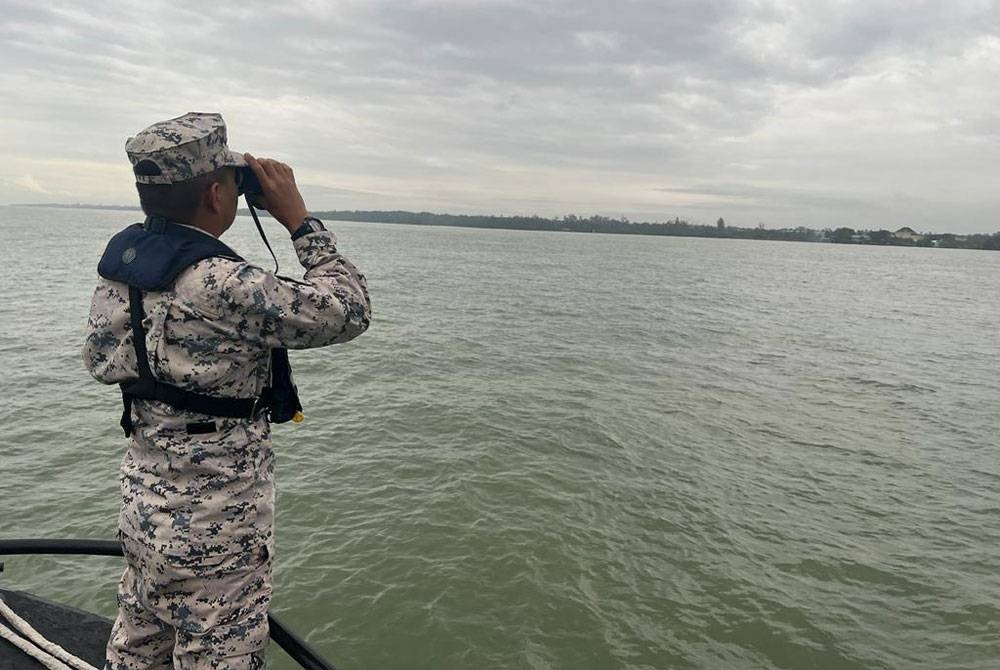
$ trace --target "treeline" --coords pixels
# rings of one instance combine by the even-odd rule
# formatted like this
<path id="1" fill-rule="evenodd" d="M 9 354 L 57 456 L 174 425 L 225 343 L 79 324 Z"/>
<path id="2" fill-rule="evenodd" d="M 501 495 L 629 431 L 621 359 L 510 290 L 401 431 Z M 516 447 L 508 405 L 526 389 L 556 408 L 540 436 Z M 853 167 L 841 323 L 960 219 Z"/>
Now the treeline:
<path id="1" fill-rule="evenodd" d="M 617 219 L 601 216 L 582 217 L 572 214 L 559 218 L 547 218 L 536 216 L 495 216 L 436 214 L 427 212 L 338 210 L 314 213 L 320 219 L 366 222 L 371 222 L 523 230 L 540 230 L 597 233 L 726 238 L 802 241 L 822 241 L 823 233 L 802 227 L 791 229 L 742 228 L 725 226 L 722 220 L 714 226 L 692 224 L 679 218 L 665 222 L 633 222 L 624 217 Z"/>
<path id="2" fill-rule="evenodd" d="M 942 248 L 960 248 L 990 250 L 1000 250 L 1000 232 L 992 234 L 976 234 L 964 236 L 958 236 L 951 234 L 946 234 L 931 236 L 927 237 L 939 240 L 936 245 L 932 243 L 928 244 L 923 243 L 927 238 L 918 243 L 917 246 L 938 246 Z"/>
<path id="3" fill-rule="evenodd" d="M 364 210 L 333 210 L 313 212 L 316 217 L 329 220 L 523 230 L 563 231 L 588 233 L 635 234 L 668 236 L 823 242 L 854 244 L 1000 250 L 1000 232 L 992 234 L 961 234 L 944 233 L 914 234 L 915 239 L 900 238 L 890 230 L 858 230 L 847 227 L 819 230 L 804 227 L 768 229 L 761 224 L 754 228 L 729 227 L 720 217 L 715 225 L 697 225 L 677 218 L 663 222 L 633 222 L 624 217 L 616 219 L 598 215 L 586 217 L 570 214 L 557 219 L 534 216 L 456 215 L 425 212 Z M 28 207 L 59 207 L 83 209 L 139 210 L 133 206 L 66 204 L 47 203 L 14 205 Z M 249 213 L 245 208 L 238 211 L 245 216 Z M 896 232 L 914 232 L 906 228 Z"/>
<path id="4" fill-rule="evenodd" d="M 919 239 L 901 239 L 896 237 L 893 232 L 886 230 L 856 230 L 846 227 L 842 227 L 831 231 L 826 231 L 826 240 L 834 243 L 876 245 L 974 249 L 979 250 L 1000 250 L 1000 232 L 992 234 L 974 234 L 960 235 L 949 233 L 932 233 L 921 235 Z"/>

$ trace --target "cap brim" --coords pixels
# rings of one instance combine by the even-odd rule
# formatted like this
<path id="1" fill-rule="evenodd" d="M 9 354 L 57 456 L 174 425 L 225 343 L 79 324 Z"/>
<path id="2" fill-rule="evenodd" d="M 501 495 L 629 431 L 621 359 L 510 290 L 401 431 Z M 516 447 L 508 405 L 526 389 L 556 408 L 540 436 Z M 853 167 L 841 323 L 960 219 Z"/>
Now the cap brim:
<path id="1" fill-rule="evenodd" d="M 242 153 L 232 151 L 228 151 L 231 162 L 227 164 L 237 167 L 244 167 L 248 165 Z"/>

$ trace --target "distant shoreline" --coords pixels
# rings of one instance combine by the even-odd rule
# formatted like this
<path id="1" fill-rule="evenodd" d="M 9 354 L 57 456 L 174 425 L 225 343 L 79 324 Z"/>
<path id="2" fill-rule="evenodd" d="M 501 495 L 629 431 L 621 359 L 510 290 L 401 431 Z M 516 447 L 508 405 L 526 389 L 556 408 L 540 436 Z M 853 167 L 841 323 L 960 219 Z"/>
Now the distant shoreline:
<path id="1" fill-rule="evenodd" d="M 4 206 L 11 207 L 40 208 L 84 209 L 85 210 L 105 210 L 128 211 L 141 211 L 140 206 L 104 205 L 74 204 L 48 203 L 13 203 Z"/>
<path id="2" fill-rule="evenodd" d="M 358 222 L 481 228 L 485 229 L 532 230 L 564 232 L 647 235 L 728 239 L 746 239 L 889 246 L 908 246 L 1000 250 L 1000 233 L 962 235 L 946 233 L 919 234 L 908 228 L 902 228 L 894 233 L 888 230 L 866 231 L 847 228 L 817 230 L 804 227 L 773 229 L 763 227 L 747 228 L 728 226 L 721 217 L 715 226 L 692 224 L 678 218 L 665 222 L 632 222 L 625 218 L 615 219 L 598 215 L 583 217 L 571 214 L 560 218 L 547 218 L 536 216 L 455 215 L 396 210 L 330 210 L 312 212 L 320 219 Z M 124 211 L 142 211 L 136 206 L 40 203 L 6 205 L 12 207 L 24 207 Z M 238 214 L 249 215 L 248 209 L 240 209 Z"/>

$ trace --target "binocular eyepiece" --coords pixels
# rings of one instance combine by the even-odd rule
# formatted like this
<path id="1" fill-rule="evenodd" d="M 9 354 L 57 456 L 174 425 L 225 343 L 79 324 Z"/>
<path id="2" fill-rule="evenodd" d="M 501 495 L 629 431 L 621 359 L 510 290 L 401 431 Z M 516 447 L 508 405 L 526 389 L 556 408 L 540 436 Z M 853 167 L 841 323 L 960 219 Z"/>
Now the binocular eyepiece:
<path id="1" fill-rule="evenodd" d="M 236 179 L 239 195 L 259 196 L 263 195 L 262 187 L 256 175 L 250 166 L 236 167 Z"/>

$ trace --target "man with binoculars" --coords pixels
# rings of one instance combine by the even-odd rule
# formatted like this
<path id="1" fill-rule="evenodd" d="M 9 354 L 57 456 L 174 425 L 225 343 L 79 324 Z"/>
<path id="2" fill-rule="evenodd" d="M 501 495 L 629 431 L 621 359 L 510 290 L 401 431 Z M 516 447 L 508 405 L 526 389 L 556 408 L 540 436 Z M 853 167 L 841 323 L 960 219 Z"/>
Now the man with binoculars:
<path id="1" fill-rule="evenodd" d="M 148 127 L 125 143 L 146 219 L 114 235 L 100 261 L 83 354 L 88 371 L 101 382 L 121 386 L 124 409 L 121 422 L 129 443 L 121 468 L 122 502 L 118 528 L 127 564 L 118 589 L 119 611 L 107 649 L 108 669 L 167 668 L 263 668 L 274 549 L 273 524 L 274 489 L 270 423 L 302 419 L 286 351 L 345 342 L 366 331 L 371 318 L 366 278 L 337 251 L 335 236 L 308 213 L 289 165 L 228 151 L 225 124 L 219 114 L 191 113 Z M 247 262 L 218 239 L 234 222 L 240 193 L 249 191 L 287 229 L 305 273 L 301 280 L 286 279 Z"/>

